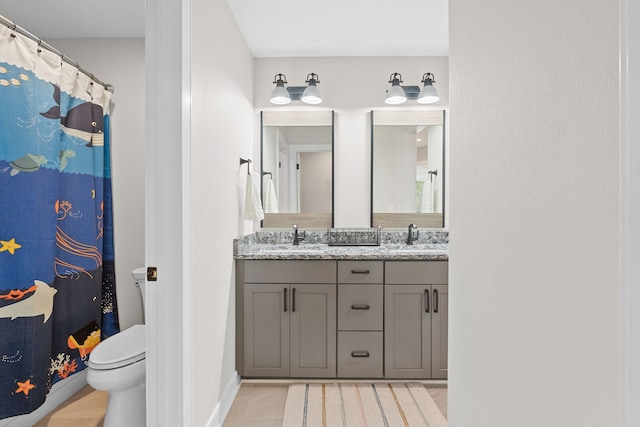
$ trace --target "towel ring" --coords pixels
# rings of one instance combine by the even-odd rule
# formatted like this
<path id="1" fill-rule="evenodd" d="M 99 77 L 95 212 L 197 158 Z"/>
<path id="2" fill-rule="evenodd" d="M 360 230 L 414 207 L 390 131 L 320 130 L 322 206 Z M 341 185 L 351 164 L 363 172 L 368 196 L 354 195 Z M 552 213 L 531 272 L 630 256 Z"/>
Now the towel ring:
<path id="1" fill-rule="evenodd" d="M 250 174 L 250 165 L 252 161 L 251 159 L 246 159 L 240 158 L 240 166 L 241 166 L 246 163 L 248 164 L 247 169 L 247 173 Z"/>

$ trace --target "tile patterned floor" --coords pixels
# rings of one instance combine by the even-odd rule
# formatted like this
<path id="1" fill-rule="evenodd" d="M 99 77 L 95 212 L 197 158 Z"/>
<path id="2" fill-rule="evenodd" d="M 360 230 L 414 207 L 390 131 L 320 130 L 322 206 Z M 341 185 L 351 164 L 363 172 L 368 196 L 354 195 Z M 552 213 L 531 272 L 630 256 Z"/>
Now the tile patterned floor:
<path id="1" fill-rule="evenodd" d="M 223 427 L 281 427 L 288 388 L 287 384 L 259 384 L 243 383 L 240 388 L 224 423 Z M 53 412 L 33 426 L 36 427 L 102 427 L 108 398 L 107 392 L 95 390 L 88 385 Z M 447 389 L 445 385 L 426 385 L 427 389 L 442 412 L 447 418 Z"/>

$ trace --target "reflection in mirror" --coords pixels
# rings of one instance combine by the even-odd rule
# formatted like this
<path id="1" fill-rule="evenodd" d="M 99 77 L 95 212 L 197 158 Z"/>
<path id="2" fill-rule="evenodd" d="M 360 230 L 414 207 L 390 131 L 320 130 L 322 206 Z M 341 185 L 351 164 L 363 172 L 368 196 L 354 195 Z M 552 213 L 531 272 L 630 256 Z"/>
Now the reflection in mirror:
<path id="1" fill-rule="evenodd" d="M 396 110 L 371 111 L 372 126 L 371 159 L 372 190 L 371 199 L 371 227 L 381 226 L 389 228 L 406 227 L 411 224 L 427 228 L 444 228 L 444 111 Z"/>
<path id="2" fill-rule="evenodd" d="M 324 228 L 333 226 L 333 111 L 262 111 L 261 116 L 261 151 L 263 208 L 265 213 L 262 228 L 291 228 L 295 223 L 301 228 Z"/>

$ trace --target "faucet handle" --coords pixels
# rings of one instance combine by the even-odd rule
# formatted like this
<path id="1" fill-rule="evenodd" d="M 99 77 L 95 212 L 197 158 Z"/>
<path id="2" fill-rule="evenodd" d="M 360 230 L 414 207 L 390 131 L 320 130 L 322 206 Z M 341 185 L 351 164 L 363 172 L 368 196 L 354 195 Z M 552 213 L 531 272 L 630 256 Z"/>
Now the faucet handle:
<path id="1" fill-rule="evenodd" d="M 413 245 L 413 242 L 418 240 L 419 234 L 416 224 L 413 224 L 413 223 L 408 225 L 407 241 L 405 242 L 409 245 Z"/>

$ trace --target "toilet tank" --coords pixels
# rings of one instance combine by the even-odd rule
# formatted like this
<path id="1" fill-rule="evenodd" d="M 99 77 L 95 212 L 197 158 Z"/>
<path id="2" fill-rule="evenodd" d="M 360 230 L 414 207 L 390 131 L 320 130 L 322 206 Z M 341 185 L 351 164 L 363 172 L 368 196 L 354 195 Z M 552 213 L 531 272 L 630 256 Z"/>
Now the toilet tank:
<path id="1" fill-rule="evenodd" d="M 138 288 L 140 292 L 142 301 L 143 309 L 143 317 L 145 314 L 146 309 L 145 302 L 145 298 L 146 276 L 146 267 L 139 267 L 131 271 L 132 275 Z"/>

